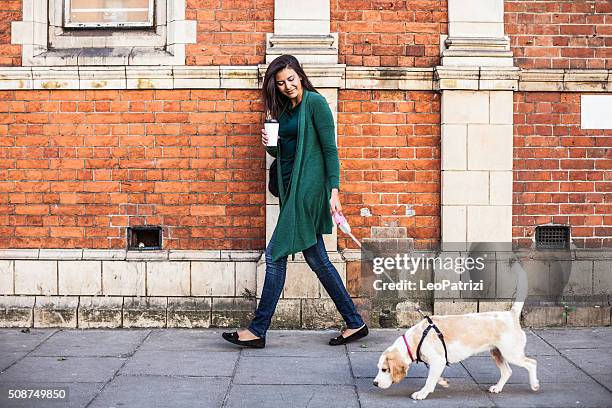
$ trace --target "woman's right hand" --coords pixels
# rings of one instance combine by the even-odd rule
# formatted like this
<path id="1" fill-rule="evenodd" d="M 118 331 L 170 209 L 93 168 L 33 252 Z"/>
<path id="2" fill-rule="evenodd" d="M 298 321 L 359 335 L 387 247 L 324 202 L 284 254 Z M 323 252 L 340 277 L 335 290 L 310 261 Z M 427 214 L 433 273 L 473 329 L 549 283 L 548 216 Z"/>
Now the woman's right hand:
<path id="1" fill-rule="evenodd" d="M 268 137 L 266 132 L 265 129 L 262 129 L 261 132 L 261 140 L 263 145 L 266 146 L 267 146 L 268 141 Z"/>

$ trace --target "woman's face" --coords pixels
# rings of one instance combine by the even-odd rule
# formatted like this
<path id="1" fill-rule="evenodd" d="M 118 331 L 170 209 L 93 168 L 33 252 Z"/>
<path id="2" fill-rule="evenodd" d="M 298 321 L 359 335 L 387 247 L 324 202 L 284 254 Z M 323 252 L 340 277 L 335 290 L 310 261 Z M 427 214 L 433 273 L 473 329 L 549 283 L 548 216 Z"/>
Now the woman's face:
<path id="1" fill-rule="evenodd" d="M 300 101 L 302 97 L 303 91 L 301 79 L 295 71 L 291 68 L 286 68 L 276 73 L 275 78 L 275 82 L 278 89 L 281 93 L 290 99 Z"/>

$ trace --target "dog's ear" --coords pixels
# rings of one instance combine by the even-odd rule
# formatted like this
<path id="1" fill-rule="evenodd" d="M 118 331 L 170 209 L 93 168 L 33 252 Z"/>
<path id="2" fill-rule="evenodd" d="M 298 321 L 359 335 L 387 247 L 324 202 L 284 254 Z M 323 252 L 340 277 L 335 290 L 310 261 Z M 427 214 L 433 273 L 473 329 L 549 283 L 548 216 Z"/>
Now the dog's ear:
<path id="1" fill-rule="evenodd" d="M 391 374 L 393 383 L 398 383 L 405 378 L 407 374 L 408 366 L 404 362 L 400 355 L 397 353 L 393 353 L 387 356 L 387 360 Z"/>

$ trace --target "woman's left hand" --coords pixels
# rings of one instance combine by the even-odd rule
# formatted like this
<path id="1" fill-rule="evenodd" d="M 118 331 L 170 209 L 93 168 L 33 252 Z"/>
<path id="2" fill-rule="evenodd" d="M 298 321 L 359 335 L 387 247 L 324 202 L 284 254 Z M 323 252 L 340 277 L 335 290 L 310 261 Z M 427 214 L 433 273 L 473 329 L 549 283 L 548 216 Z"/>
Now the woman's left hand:
<path id="1" fill-rule="evenodd" d="M 330 212 L 333 216 L 333 213 L 338 212 L 342 213 L 342 208 L 339 197 L 339 193 L 338 189 L 335 188 L 331 190 L 330 207 Z"/>

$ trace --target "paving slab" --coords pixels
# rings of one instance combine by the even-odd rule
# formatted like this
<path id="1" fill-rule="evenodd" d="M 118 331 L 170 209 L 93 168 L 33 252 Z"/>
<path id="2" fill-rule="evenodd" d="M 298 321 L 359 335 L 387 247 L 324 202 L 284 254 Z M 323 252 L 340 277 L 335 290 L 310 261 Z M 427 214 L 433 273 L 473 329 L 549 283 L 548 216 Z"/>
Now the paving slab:
<path id="1" fill-rule="evenodd" d="M 216 352 L 229 351 L 236 352 L 238 348 L 222 339 L 221 334 L 224 330 L 179 329 L 154 329 L 151 333 L 138 349 L 145 351 L 157 350 L 161 351 L 166 350 L 170 351 L 175 350 L 198 350 L 202 352 Z"/>
<path id="2" fill-rule="evenodd" d="M 25 385 L 33 383 L 43 383 L 47 382 L 51 379 L 56 382 L 66 383 L 77 382 L 105 382 L 109 380 L 125 362 L 125 358 L 103 357 L 99 358 L 85 357 L 70 357 L 63 359 L 56 357 L 31 357 L 27 356 L 0 374 L 0 385 L 6 382 L 17 383 L 21 383 Z"/>
<path id="3" fill-rule="evenodd" d="M 369 335 L 363 339 L 357 342 L 347 344 L 346 346 L 349 351 L 362 352 L 360 351 L 366 352 L 377 351 L 382 352 L 391 345 L 400 336 L 405 333 L 406 329 L 376 329 L 374 330 L 370 330 Z"/>
<path id="4" fill-rule="evenodd" d="M 90 401 L 98 394 L 103 387 L 105 383 L 73 383 L 69 384 L 63 383 L 44 383 L 44 389 L 57 390 L 61 388 L 68 388 L 68 401 L 62 400 L 39 400 L 11 399 L 0 397 L 0 406 L 4 408 L 85 408 Z M 4 396 L 8 395 L 8 390 L 23 387 L 23 384 L 17 383 L 4 383 L 0 385 L 0 395 Z M 37 387 L 41 387 L 40 383 Z"/>
<path id="5" fill-rule="evenodd" d="M 577 368 L 561 356 L 539 356 L 537 359 L 538 364 L 537 369 L 537 375 L 540 383 L 584 383 L 593 381 L 586 374 Z M 500 372 L 492 358 L 488 357 L 472 357 L 465 360 L 461 363 L 469 372 L 476 382 L 480 384 L 486 383 L 491 384 L 495 383 L 499 380 Z M 508 382 L 516 384 L 528 384 L 528 373 L 526 369 L 510 364 L 513 372 Z"/>
<path id="6" fill-rule="evenodd" d="M 600 349 L 560 349 L 561 354 L 570 360 L 582 370 L 589 374 L 612 374 L 612 349 L 603 349 L 609 351 L 603 351 Z"/>
<path id="7" fill-rule="evenodd" d="M 240 359 L 234 380 L 234 384 L 315 384 L 353 384 L 349 368 L 348 359 L 344 356 L 327 358 L 311 357 L 244 357 Z"/>
<path id="8" fill-rule="evenodd" d="M 359 378 L 374 378 L 378 373 L 377 365 L 381 352 L 349 352 L 348 356 L 349 356 L 354 377 Z M 443 377 L 454 378 L 465 378 L 469 377 L 469 374 L 461 364 L 452 364 L 444 368 Z M 418 364 L 412 363 L 409 369 L 408 377 L 415 378 L 427 378 L 428 368 L 422 363 Z"/>
<path id="9" fill-rule="evenodd" d="M 328 408 L 332 406 L 336 408 L 358 408 L 359 404 L 354 386 L 342 385 L 245 385 L 239 384 L 232 387 L 226 402 L 225 408 L 252 408 L 256 407 L 277 408 Z"/>
<path id="10" fill-rule="evenodd" d="M 486 392 L 482 391 L 475 382 L 470 379 L 456 379 L 447 389 L 439 386 L 424 400 L 416 401 L 411 398 L 412 393 L 421 389 L 425 382 L 425 378 L 415 378 L 410 380 L 405 380 L 384 390 L 374 386 L 371 379 L 357 379 L 357 386 L 359 398 L 362 408 L 395 408 L 399 407 L 438 408 L 454 408 L 495 407 Z"/>
<path id="11" fill-rule="evenodd" d="M 597 381 L 603 386 L 607 388 L 608 390 L 612 392 L 612 374 L 596 374 L 592 376 Z"/>
<path id="12" fill-rule="evenodd" d="M 7 351 L 0 354 L 0 372 L 4 371 L 10 366 L 28 354 L 28 352 L 22 351 Z"/>
<path id="13" fill-rule="evenodd" d="M 534 332 L 557 349 L 578 348 L 612 348 L 612 327 L 599 327 L 595 328 L 559 329 L 535 329 Z"/>
<path id="14" fill-rule="evenodd" d="M 25 351 L 27 352 L 32 350 L 38 346 L 50 336 L 57 332 L 57 329 L 30 329 L 24 333 L 21 329 L 11 328 L 13 329 L 0 329 L 0 353 L 11 351 Z"/>
<path id="15" fill-rule="evenodd" d="M 116 376 L 94 400 L 87 408 L 107 408 L 112 407 L 147 408 L 158 407 L 187 408 L 199 407 L 214 408 L 221 407 L 223 399 L 229 387 L 230 379 L 222 377 L 217 378 L 146 376 Z"/>
<path id="16" fill-rule="evenodd" d="M 103 330 L 89 329 L 87 330 L 64 330 L 57 332 L 30 354 L 30 356 L 62 356 L 85 357 L 126 357 L 134 353 L 137 348 L 149 334 L 149 330 Z"/>
<path id="17" fill-rule="evenodd" d="M 125 365 L 121 370 L 119 374 L 126 375 L 156 375 L 179 376 L 231 376 L 238 358 L 239 352 L 209 352 L 204 355 L 201 351 L 192 350 L 180 351 L 145 351 L 139 350 L 134 355 Z"/>
<path id="18" fill-rule="evenodd" d="M 270 331 L 266 336 L 266 349 L 244 349 L 241 354 L 246 357 L 264 357 L 275 356 L 298 357 L 337 357 L 344 356 L 346 352 L 346 348 L 339 346 L 332 346 L 328 345 L 329 339 L 338 335 L 338 331 L 279 331 Z"/>
<path id="19" fill-rule="evenodd" d="M 611 407 L 612 395 L 608 390 L 593 382 L 591 383 L 554 383 L 542 384 L 540 390 L 536 392 L 530 390 L 529 386 L 518 384 L 506 384 L 502 392 L 497 394 L 493 394 L 489 393 L 489 396 L 498 407 L 503 408 L 568 408 L 572 407 L 589 408 L 606 408 Z M 488 389 L 491 384 L 483 384 L 480 388 L 484 391 Z"/>

